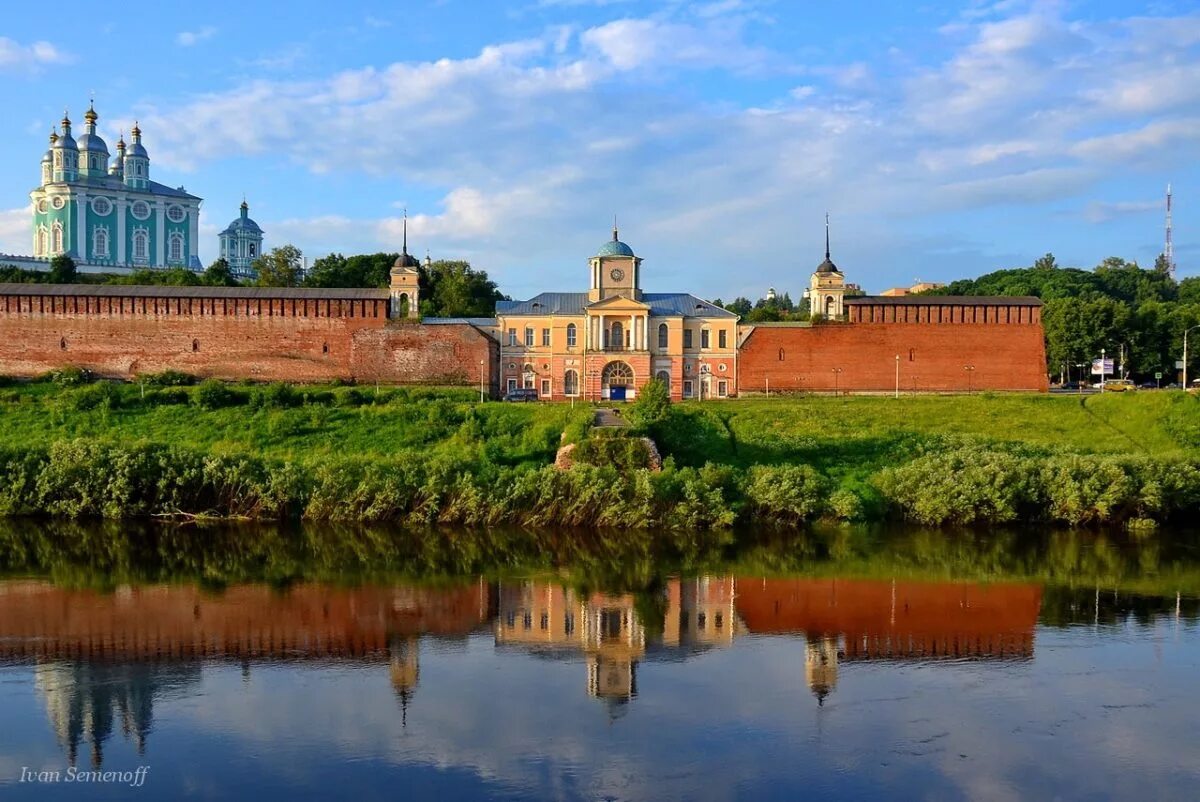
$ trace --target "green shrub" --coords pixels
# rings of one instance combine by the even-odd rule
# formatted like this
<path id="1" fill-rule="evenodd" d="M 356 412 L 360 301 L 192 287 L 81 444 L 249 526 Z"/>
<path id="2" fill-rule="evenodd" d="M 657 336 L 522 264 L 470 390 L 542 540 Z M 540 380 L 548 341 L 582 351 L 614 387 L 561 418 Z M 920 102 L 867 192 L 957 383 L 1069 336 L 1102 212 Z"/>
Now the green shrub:
<path id="1" fill-rule="evenodd" d="M 665 421 L 670 410 L 670 395 L 667 385 L 657 379 L 652 379 L 640 388 L 635 399 L 628 409 L 628 417 L 635 426 L 644 431 L 651 431 L 656 426 Z"/>
<path id="2" fill-rule="evenodd" d="M 919 457 L 899 467 L 884 469 L 876 478 L 876 485 L 889 505 L 904 517 L 917 522 L 934 525 L 949 523 L 1002 523 L 1030 517 L 1041 508 L 1041 489 L 1035 464 L 1014 455 L 975 447 L 963 447 Z"/>
<path id="3" fill-rule="evenodd" d="M 1052 458 L 1041 468 L 1040 477 L 1046 496 L 1046 509 L 1050 518 L 1072 525 L 1079 525 L 1124 520 L 1137 512 L 1139 505 L 1139 483 L 1125 465 L 1111 458 L 1095 456 L 1070 455 Z"/>
<path id="4" fill-rule="evenodd" d="M 198 407 L 208 410 L 213 410 L 232 405 L 235 399 L 235 395 L 228 386 L 219 380 L 209 379 L 202 382 L 197 386 L 193 397 Z"/>
<path id="5" fill-rule="evenodd" d="M 640 438 L 627 436 L 618 437 L 612 436 L 598 436 L 592 435 L 577 444 L 573 456 L 576 463 L 600 466 L 610 466 L 621 472 L 649 468 L 650 455 L 647 446 Z"/>
<path id="6" fill-rule="evenodd" d="M 857 494 L 850 490 L 842 488 L 835 491 L 828 497 L 827 511 L 830 516 L 838 520 L 853 522 L 863 520 L 865 516 L 865 509 L 862 500 Z"/>
<path id="7" fill-rule="evenodd" d="M 116 386 L 110 382 L 100 382 L 84 386 L 73 391 L 66 399 L 72 409 L 79 411 L 87 411 L 100 408 L 111 409 L 120 405 L 120 394 Z"/>
<path id="8" fill-rule="evenodd" d="M 92 373 L 86 369 L 72 366 L 68 366 L 59 369 L 53 370 L 39 377 L 39 381 L 48 382 L 61 386 L 78 386 L 92 381 Z"/>
<path id="9" fill-rule="evenodd" d="M 170 387 L 190 386 L 197 382 L 197 376 L 176 370 L 166 370 L 156 373 L 143 374 L 137 377 L 138 381 L 151 386 Z"/>
<path id="10" fill-rule="evenodd" d="M 795 524 L 818 517 L 825 509 L 827 496 L 830 490 L 829 482 L 810 466 L 802 465 L 784 465 L 780 466 L 754 466 L 749 470 L 745 491 L 747 503 L 755 519 L 785 524 Z"/>
<path id="11" fill-rule="evenodd" d="M 263 387 L 254 389 L 250 396 L 252 406 L 271 409 L 282 409 L 300 405 L 301 397 L 290 384 L 276 382 Z"/>

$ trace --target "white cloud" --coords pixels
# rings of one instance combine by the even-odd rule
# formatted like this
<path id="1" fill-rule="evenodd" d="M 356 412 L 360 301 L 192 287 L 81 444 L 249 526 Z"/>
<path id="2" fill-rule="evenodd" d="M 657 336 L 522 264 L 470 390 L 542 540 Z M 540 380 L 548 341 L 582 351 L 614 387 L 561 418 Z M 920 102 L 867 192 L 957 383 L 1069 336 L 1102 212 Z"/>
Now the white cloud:
<path id="1" fill-rule="evenodd" d="M 1124 217 L 1145 214 L 1151 212 L 1162 212 L 1165 208 L 1165 200 L 1154 201 L 1090 202 L 1086 207 L 1082 216 L 1089 222 L 1097 224 Z"/>
<path id="2" fill-rule="evenodd" d="M 190 47 L 213 37 L 217 32 L 217 28 L 212 26 L 205 26 L 195 31 L 184 31 L 179 33 L 176 38 L 177 43 L 181 46 L 186 47 Z"/>
<path id="3" fill-rule="evenodd" d="M 0 254 L 29 255 L 32 251 L 32 216 L 33 210 L 31 205 L 19 208 L 0 211 Z"/>
<path id="4" fill-rule="evenodd" d="M 487 46 L 471 57 L 369 66 L 303 81 L 262 76 L 225 91 L 196 96 L 179 106 L 138 109 L 158 170 L 196 169 L 214 160 L 247 155 L 288 162 L 312 173 L 403 180 L 405 189 L 442 198 L 439 210 L 410 208 L 410 243 L 479 256 L 488 271 L 538 286 L 546 277 L 530 276 L 525 264 L 555 262 L 589 247 L 615 210 L 669 287 L 691 287 L 697 275 L 677 266 L 711 261 L 713 282 L 731 280 L 713 261 L 720 252 L 774 267 L 737 275 L 735 281 L 782 283 L 795 273 L 796 252 L 819 253 L 821 215 L 828 207 L 844 227 L 873 231 L 843 244 L 841 263 L 867 266 L 929 256 L 904 245 L 937 243 L 983 262 L 988 245 L 910 231 L 913 218 L 1011 204 L 1049 203 L 1086 196 L 1117 165 L 1183 145 L 1179 159 L 1196 150 L 1200 128 L 1199 59 L 1200 25 L 1194 17 L 1083 22 L 1064 19 L 1053 5 L 1013 13 L 1011 5 L 996 4 L 956 24 L 945 36 L 949 52 L 939 61 L 918 66 L 902 60 L 802 68 L 801 59 L 753 47 L 742 5 L 726 4 L 718 21 L 699 18 L 691 5 L 674 14 L 623 18 L 583 30 L 555 25 L 536 37 Z M 262 221 L 275 243 L 293 239 L 313 253 L 397 247 L 399 220 L 393 215 Z M 669 78 L 690 73 L 704 81 L 709 71 L 723 71 L 742 81 L 765 74 L 779 84 L 778 95 L 744 107 L 731 101 L 696 103 L 693 94 L 676 92 Z M 723 296 L 750 289 L 721 287 Z M 795 87 L 799 73 L 812 79 Z M 1163 81 L 1163 93 L 1146 91 Z"/>
<path id="5" fill-rule="evenodd" d="M 23 45 L 10 38 L 0 36 L 0 69 L 22 68 L 31 69 L 46 65 L 63 64 L 73 62 L 73 57 L 50 42 L 44 41 L 37 41 L 27 45 Z"/>

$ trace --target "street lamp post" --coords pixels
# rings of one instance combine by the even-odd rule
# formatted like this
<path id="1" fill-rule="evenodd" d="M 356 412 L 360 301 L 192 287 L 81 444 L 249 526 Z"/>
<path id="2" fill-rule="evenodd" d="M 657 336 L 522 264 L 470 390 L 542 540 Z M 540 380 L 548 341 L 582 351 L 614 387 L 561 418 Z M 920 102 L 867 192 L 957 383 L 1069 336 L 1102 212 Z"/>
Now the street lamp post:
<path id="1" fill-rule="evenodd" d="M 963 370 L 967 373 L 968 381 L 968 394 L 972 394 L 972 381 L 973 373 L 976 369 L 974 365 L 966 365 Z"/>
<path id="2" fill-rule="evenodd" d="M 1188 381 L 1187 377 L 1188 367 L 1188 336 L 1191 331 L 1200 329 L 1200 324 L 1189 328 L 1185 329 L 1183 341 L 1183 388 L 1186 392 L 1188 388 Z"/>
<path id="3" fill-rule="evenodd" d="M 833 368 L 832 371 L 834 373 L 835 381 L 835 396 L 841 395 L 840 394 L 839 378 L 844 369 L 841 368 Z"/>
<path id="4" fill-rule="evenodd" d="M 1100 366 L 1100 385 L 1101 393 L 1105 393 L 1106 350 L 1102 348 Z"/>
<path id="5" fill-rule="evenodd" d="M 1085 379 L 1084 377 L 1088 375 L 1084 369 L 1088 367 L 1087 363 L 1076 363 L 1076 367 L 1080 369 L 1080 379 L 1078 383 L 1078 393 L 1082 396 L 1084 387 L 1083 387 Z"/>
<path id="6" fill-rule="evenodd" d="M 480 372 L 480 403 L 484 403 L 484 388 L 486 359 L 481 359 L 480 362 L 481 367 Z"/>
<path id="7" fill-rule="evenodd" d="M 895 392 L 894 396 L 897 400 L 899 396 L 899 384 L 900 362 L 900 354 L 895 354 Z"/>

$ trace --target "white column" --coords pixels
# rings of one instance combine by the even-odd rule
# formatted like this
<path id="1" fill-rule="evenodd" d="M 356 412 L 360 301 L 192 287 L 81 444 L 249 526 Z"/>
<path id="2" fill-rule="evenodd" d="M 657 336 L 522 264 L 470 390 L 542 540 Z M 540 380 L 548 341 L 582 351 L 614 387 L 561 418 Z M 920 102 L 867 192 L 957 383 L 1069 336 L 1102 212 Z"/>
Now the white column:
<path id="1" fill-rule="evenodd" d="M 608 333 L 606 329 L 605 316 L 602 312 L 599 316 L 600 340 L 600 349 L 604 349 L 606 344 L 606 340 Z"/>
<path id="2" fill-rule="evenodd" d="M 189 246 L 185 254 L 185 259 L 190 263 L 191 256 L 199 256 L 198 237 L 198 226 L 199 204 L 187 209 L 190 216 L 189 237 Z"/>
<path id="3" fill-rule="evenodd" d="M 87 217 L 87 204 L 88 200 L 86 192 L 79 191 L 76 197 L 77 229 L 76 248 L 76 252 L 81 262 L 87 262 L 87 250 L 88 246 L 86 221 Z"/>
<path id="4" fill-rule="evenodd" d="M 643 318 L 643 325 L 642 329 L 643 333 L 643 350 L 650 350 L 649 341 L 650 343 L 649 334 L 649 314 L 647 313 Z"/>
<path id="5" fill-rule="evenodd" d="M 162 267 L 166 266 L 165 252 L 165 209 L 162 200 L 157 200 L 153 207 L 156 224 L 155 253 L 155 266 Z"/>
<path id="6" fill-rule="evenodd" d="M 116 258 L 117 264 L 122 265 L 126 264 L 126 202 L 122 197 L 115 200 L 116 212 L 116 230 L 114 236 L 116 240 Z"/>
<path id="7" fill-rule="evenodd" d="M 636 342 L 637 338 L 636 331 L 635 316 L 631 314 L 629 322 L 628 340 L 630 349 L 636 348 Z"/>

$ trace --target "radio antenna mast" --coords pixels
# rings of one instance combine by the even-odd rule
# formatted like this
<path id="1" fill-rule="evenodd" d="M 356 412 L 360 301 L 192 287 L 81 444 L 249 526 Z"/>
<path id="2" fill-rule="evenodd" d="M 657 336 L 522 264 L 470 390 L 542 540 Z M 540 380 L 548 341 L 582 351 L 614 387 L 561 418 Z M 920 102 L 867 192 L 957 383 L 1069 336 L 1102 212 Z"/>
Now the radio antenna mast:
<path id="1" fill-rule="evenodd" d="M 1171 185 L 1168 183 L 1166 193 L 1166 212 L 1165 235 L 1164 257 L 1169 275 L 1173 280 L 1175 277 L 1176 266 L 1173 254 L 1172 221 L 1172 194 Z"/>

